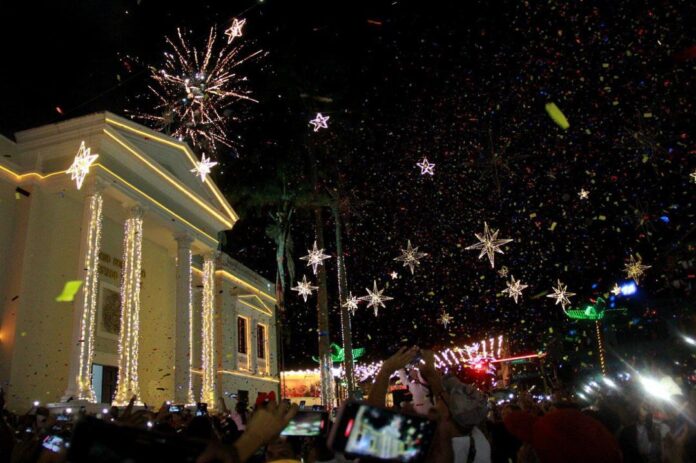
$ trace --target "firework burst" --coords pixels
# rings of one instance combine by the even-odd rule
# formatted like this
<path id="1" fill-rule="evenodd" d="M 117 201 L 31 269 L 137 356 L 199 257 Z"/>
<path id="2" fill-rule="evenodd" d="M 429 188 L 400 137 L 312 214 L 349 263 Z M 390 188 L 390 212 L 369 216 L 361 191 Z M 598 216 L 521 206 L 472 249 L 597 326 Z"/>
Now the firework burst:
<path id="1" fill-rule="evenodd" d="M 231 137 L 230 122 L 239 119 L 230 109 L 233 104 L 242 100 L 253 102 L 259 102 L 250 96 L 251 91 L 246 88 L 247 78 L 239 73 L 238 68 L 248 61 L 258 59 L 263 55 L 263 51 L 259 50 L 246 54 L 242 46 L 233 46 L 222 40 L 219 44 L 214 26 L 210 31 L 205 47 L 201 50 L 190 44 L 186 34 L 179 28 L 175 39 L 167 37 L 166 41 L 170 50 L 164 53 L 165 59 L 162 68 L 151 68 L 152 85 L 147 86 L 156 100 L 152 113 L 135 113 L 136 117 L 153 123 L 157 129 L 180 139 L 190 142 L 194 146 L 214 153 L 220 145 L 235 148 Z"/>

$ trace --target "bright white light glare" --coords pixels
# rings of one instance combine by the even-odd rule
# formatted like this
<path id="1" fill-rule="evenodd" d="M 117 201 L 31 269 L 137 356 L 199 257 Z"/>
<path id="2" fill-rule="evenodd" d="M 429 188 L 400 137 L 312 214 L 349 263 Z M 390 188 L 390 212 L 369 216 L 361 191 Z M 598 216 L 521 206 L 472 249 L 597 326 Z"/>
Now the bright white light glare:
<path id="1" fill-rule="evenodd" d="M 635 294 L 637 290 L 637 288 L 636 284 L 632 281 L 624 284 L 620 287 L 620 291 L 623 296 L 626 296 Z"/>
<path id="2" fill-rule="evenodd" d="M 509 394 L 509 398 L 512 399 L 514 398 L 514 394 L 510 393 L 512 394 Z"/>
<path id="3" fill-rule="evenodd" d="M 72 413 L 72 409 L 70 408 L 68 408 L 64 411 L 68 414 L 71 414 Z"/>
<path id="4" fill-rule="evenodd" d="M 610 387 L 614 389 L 618 388 L 617 387 L 616 383 L 611 379 L 607 377 L 603 377 L 602 379 L 605 384 Z"/>
<path id="5" fill-rule="evenodd" d="M 670 401 L 670 395 L 668 390 L 658 381 L 652 378 L 640 375 L 639 380 L 645 391 L 652 396 L 658 399 L 666 401 Z"/>
<path id="6" fill-rule="evenodd" d="M 586 396 L 585 395 L 581 393 L 577 393 L 577 394 L 580 398 L 584 400 L 588 400 Z"/>
<path id="7" fill-rule="evenodd" d="M 696 340 L 689 336 L 683 336 L 684 341 L 689 344 L 692 345 L 696 345 Z"/>
<path id="8" fill-rule="evenodd" d="M 154 427 L 153 426 L 153 422 L 152 421 L 148 421 L 147 423 L 147 427 L 150 428 Z"/>
<path id="9" fill-rule="evenodd" d="M 595 388 L 599 388 L 599 386 L 597 382 L 596 381 L 592 381 L 588 384 L 592 387 Z"/>
<path id="10" fill-rule="evenodd" d="M 39 401 L 34 401 L 33 404 L 35 407 L 38 407 L 40 403 Z"/>
<path id="11" fill-rule="evenodd" d="M 584 387 L 583 385 L 583 389 L 584 389 L 586 393 L 591 394 L 593 392 L 591 387 L 589 385 L 585 385 Z"/>
<path id="12" fill-rule="evenodd" d="M 105 408 L 103 410 L 102 408 L 102 413 L 104 414 L 108 414 L 108 410 L 109 409 Z"/>

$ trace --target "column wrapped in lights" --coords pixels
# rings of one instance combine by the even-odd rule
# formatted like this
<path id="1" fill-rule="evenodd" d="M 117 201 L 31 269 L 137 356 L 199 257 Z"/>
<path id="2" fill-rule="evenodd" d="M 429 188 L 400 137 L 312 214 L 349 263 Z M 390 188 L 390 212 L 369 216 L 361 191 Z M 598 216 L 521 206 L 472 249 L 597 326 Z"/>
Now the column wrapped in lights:
<path id="1" fill-rule="evenodd" d="M 215 266 L 213 254 L 209 254 L 204 257 L 203 272 L 202 315 L 202 380 L 201 401 L 207 403 L 210 408 L 215 408 L 216 398 L 216 376 L 215 351 L 214 314 L 214 274 Z"/>
<path id="2" fill-rule="evenodd" d="M 192 270 L 192 252 L 190 248 L 188 250 L 188 339 L 188 345 L 189 349 L 188 356 L 189 361 L 187 393 L 187 403 L 191 404 L 195 403 L 193 391 L 193 376 L 191 372 L 193 368 L 193 353 L 194 349 L 193 336 L 193 318 L 194 314 L 193 309 Z"/>
<path id="3" fill-rule="evenodd" d="M 121 279 L 121 321 L 119 341 L 119 368 L 116 395 L 114 402 L 117 405 L 124 405 L 128 403 L 131 397 L 140 395 L 138 376 L 139 319 L 142 258 L 143 208 L 136 206 L 131 209 L 131 216 L 125 221 L 123 245 L 123 263 Z"/>
<path id="4" fill-rule="evenodd" d="M 77 388 L 77 399 L 96 403 L 96 396 L 92 385 L 91 370 L 94 353 L 95 331 L 95 321 L 98 285 L 98 268 L 102 229 L 102 218 L 103 198 L 97 190 L 89 199 L 89 224 L 87 238 L 87 253 L 85 257 L 85 275 L 83 288 L 82 311 L 80 322 L 80 335 L 81 339 L 78 366 L 78 371 L 76 380 Z"/>
<path id="5" fill-rule="evenodd" d="M 193 305 L 192 282 L 192 253 L 191 246 L 194 239 L 187 233 L 180 233 L 174 236 L 177 243 L 176 297 L 176 330 L 175 369 L 174 377 L 175 381 L 175 393 L 174 400 L 178 403 L 194 404 L 193 381 L 191 373 L 193 366 Z"/>

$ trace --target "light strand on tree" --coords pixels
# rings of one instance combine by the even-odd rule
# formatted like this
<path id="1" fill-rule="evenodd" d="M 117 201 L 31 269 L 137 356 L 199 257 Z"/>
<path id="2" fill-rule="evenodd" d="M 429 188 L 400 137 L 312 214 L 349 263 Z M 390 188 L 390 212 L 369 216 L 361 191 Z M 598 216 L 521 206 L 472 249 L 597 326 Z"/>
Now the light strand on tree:
<path id="1" fill-rule="evenodd" d="M 78 388 L 77 395 L 77 400 L 86 400 L 90 402 L 96 402 L 96 396 L 92 385 L 91 370 L 94 353 L 96 303 L 97 303 L 98 268 L 102 229 L 102 218 L 103 198 L 99 192 L 95 192 L 89 199 L 90 214 L 87 241 L 87 254 L 85 260 L 85 279 L 83 290 L 81 326 L 81 338 L 77 384 Z"/>

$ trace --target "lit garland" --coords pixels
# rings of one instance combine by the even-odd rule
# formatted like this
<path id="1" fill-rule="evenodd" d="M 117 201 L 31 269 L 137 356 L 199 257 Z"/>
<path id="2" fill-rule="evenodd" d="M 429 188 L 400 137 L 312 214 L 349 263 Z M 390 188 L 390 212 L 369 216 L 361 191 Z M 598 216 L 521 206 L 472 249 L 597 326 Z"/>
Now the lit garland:
<path id="1" fill-rule="evenodd" d="M 188 355 L 189 361 L 188 384 L 187 393 L 187 404 L 195 404 L 193 392 L 193 377 L 191 373 L 193 366 L 193 302 L 192 279 L 192 252 L 189 246 L 187 250 L 188 262 L 186 269 L 188 277 L 188 311 L 189 351 Z"/>
<path id="2" fill-rule="evenodd" d="M 140 291 L 141 281 L 142 250 L 143 210 L 139 207 L 133 207 L 130 218 L 126 220 L 125 225 L 123 247 L 123 263 L 121 287 L 121 325 L 119 341 L 119 371 L 115 401 L 115 405 L 126 405 L 133 395 L 139 396 L 138 367 Z"/>
<path id="3" fill-rule="evenodd" d="M 602 373 L 605 374 L 607 373 L 606 367 L 604 347 L 602 339 L 601 329 L 599 321 L 595 321 L 596 328 L 596 332 L 598 343 L 600 365 Z"/>
<path id="4" fill-rule="evenodd" d="M 204 258 L 203 273 L 202 314 L 202 365 L 203 375 L 202 382 L 201 401 L 207 403 L 209 408 L 215 408 L 215 378 L 214 333 L 214 262 L 211 255 Z"/>
<path id="5" fill-rule="evenodd" d="M 85 277 L 83 291 L 83 298 L 81 324 L 81 337 L 78 373 L 77 378 L 77 399 L 96 403 L 96 398 L 92 384 L 91 369 L 94 352 L 94 335 L 98 274 L 99 253 L 101 240 L 103 199 L 100 193 L 96 192 L 91 196 L 89 205 L 90 209 L 89 227 L 87 241 L 87 254 L 85 260 Z"/>

